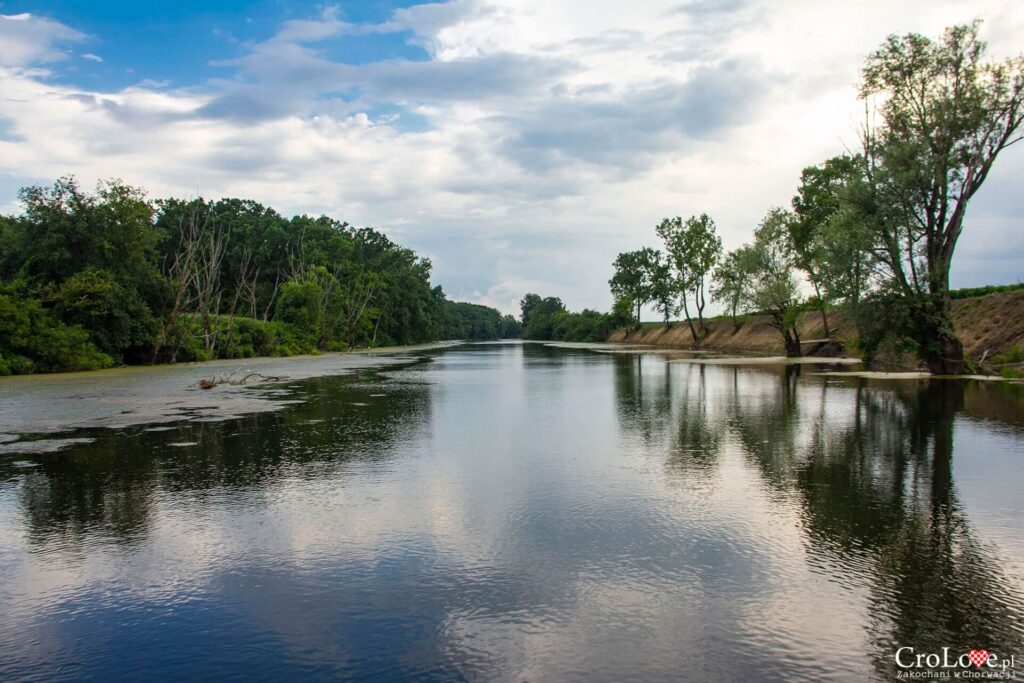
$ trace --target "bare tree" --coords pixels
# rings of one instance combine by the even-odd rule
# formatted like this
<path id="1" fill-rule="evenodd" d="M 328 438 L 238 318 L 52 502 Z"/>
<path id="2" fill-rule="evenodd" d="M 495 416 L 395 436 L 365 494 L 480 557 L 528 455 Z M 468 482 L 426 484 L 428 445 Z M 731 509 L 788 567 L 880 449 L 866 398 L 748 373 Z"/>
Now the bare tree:
<path id="1" fill-rule="evenodd" d="M 209 213 L 200 210 L 197 204 L 179 217 L 179 241 L 176 247 L 164 260 L 163 271 L 168 283 L 171 304 L 161 324 L 161 328 L 152 352 L 151 362 L 156 362 L 162 349 L 166 346 L 170 336 L 182 314 L 192 306 L 194 299 L 192 285 L 201 239 L 206 229 L 209 219 Z M 176 360 L 177 350 L 176 347 L 170 361 Z"/>
<path id="2" fill-rule="evenodd" d="M 223 293 L 223 287 L 221 281 L 221 264 L 223 260 L 228 237 L 227 232 L 221 229 L 215 220 L 211 220 L 200 241 L 192 271 L 192 285 L 195 292 L 196 308 L 202 323 L 204 349 L 209 357 L 212 357 L 216 342 L 220 305 Z"/>
<path id="3" fill-rule="evenodd" d="M 253 319 L 257 318 L 257 285 L 261 268 L 252 253 L 248 245 L 244 245 L 236 284 L 236 299 L 243 296 L 249 305 L 250 314 Z"/>

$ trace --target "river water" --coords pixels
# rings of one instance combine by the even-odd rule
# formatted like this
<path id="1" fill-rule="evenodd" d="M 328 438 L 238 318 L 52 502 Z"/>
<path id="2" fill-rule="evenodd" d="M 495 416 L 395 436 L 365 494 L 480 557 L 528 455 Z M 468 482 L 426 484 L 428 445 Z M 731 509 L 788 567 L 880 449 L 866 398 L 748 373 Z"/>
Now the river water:
<path id="1" fill-rule="evenodd" d="M 388 367 L 289 383 L 287 406 L 232 419 L 83 429 L 70 435 L 87 440 L 55 453 L 0 455 L 0 680 L 562 680 L 838 681 L 895 680 L 897 649 L 960 654 L 974 647 L 1024 662 L 1024 390 L 1004 383 L 850 378 L 820 375 L 816 366 L 721 366 L 670 361 L 658 354 L 619 354 L 532 344 L 494 343 L 421 352 Z"/>

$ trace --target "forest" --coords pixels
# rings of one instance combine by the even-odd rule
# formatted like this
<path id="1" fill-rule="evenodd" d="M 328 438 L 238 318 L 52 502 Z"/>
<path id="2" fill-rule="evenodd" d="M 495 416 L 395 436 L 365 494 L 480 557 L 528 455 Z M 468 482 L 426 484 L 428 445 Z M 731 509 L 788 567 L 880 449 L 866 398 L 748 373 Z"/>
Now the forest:
<path id="1" fill-rule="evenodd" d="M 26 187 L 18 194 L 25 210 L 18 216 L 0 216 L 0 375 L 94 369 L 122 365 L 314 353 L 377 346 L 412 344 L 447 339 L 492 339 L 519 335 L 519 322 L 490 307 L 448 300 L 440 286 L 430 285 L 431 262 L 370 228 L 358 228 L 326 216 L 288 218 L 252 200 L 148 199 L 144 191 L 115 180 L 102 181 L 93 193 L 85 191 L 69 176 L 48 187 Z"/>

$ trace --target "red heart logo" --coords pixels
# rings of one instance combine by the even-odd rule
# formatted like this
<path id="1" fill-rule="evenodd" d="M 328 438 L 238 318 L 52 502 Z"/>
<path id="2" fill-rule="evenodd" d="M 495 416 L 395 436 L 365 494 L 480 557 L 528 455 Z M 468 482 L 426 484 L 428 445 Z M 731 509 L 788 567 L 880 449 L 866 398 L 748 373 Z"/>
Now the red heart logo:
<path id="1" fill-rule="evenodd" d="M 968 657 L 972 664 L 973 664 L 980 669 L 983 664 L 986 663 L 989 657 L 989 652 L 986 650 L 971 649 L 968 653 Z"/>

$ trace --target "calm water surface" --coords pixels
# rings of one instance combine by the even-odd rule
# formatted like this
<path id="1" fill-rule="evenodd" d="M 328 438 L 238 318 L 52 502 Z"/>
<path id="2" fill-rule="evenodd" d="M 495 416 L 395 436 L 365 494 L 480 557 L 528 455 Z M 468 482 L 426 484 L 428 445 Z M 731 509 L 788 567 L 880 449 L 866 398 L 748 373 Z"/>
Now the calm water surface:
<path id="1" fill-rule="evenodd" d="M 1024 661 L 1024 399 L 1020 386 L 944 381 L 886 381 L 822 377 L 811 367 L 720 367 L 668 362 L 656 355 L 622 355 L 528 344 L 481 344 L 422 354 L 411 363 L 357 376 L 306 380 L 293 390 L 306 403 L 226 422 L 181 422 L 161 432 L 137 427 L 83 433 L 97 441 L 51 454 L 0 457 L 0 680 L 234 679 L 259 680 L 552 680 L 854 681 L 895 679 L 893 653 L 902 645 L 922 652 L 979 647 Z"/>

